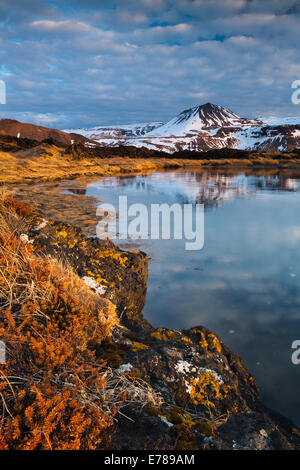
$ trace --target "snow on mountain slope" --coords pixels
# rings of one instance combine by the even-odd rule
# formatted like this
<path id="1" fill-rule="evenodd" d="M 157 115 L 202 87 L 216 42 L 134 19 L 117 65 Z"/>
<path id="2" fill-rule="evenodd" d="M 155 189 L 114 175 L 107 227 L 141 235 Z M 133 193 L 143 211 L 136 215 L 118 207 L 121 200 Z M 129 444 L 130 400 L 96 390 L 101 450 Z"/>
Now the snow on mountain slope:
<path id="1" fill-rule="evenodd" d="M 102 126 L 90 128 L 82 128 L 76 129 L 76 133 L 77 133 L 101 143 L 104 141 L 104 143 L 108 144 L 107 139 L 112 142 L 121 139 L 138 136 L 142 136 L 152 131 L 163 124 L 162 122 L 152 122 L 148 123 L 139 123 L 127 125 L 106 126 Z M 75 131 L 71 129 L 63 131 L 70 133 L 74 133 Z"/>
<path id="2" fill-rule="evenodd" d="M 289 151 L 300 147 L 300 125 L 294 124 L 289 125 L 285 124 L 283 125 L 265 126 L 248 129 L 244 129 L 234 133 L 234 135 L 237 140 L 237 148 L 242 149 L 267 150 L 272 150 Z"/>
<path id="3" fill-rule="evenodd" d="M 195 151 L 206 151 L 214 149 L 229 148 L 256 150 L 271 150 L 290 151 L 300 147 L 300 125 L 285 125 L 281 126 L 260 126 L 245 128 L 231 128 L 227 127 L 217 129 L 216 132 L 200 131 L 196 134 L 190 134 L 183 136 L 168 136 L 164 137 L 154 136 L 146 136 L 142 138 L 129 139 L 125 144 L 132 145 L 139 147 L 145 147 L 155 150 L 163 150 L 172 153 L 176 151 L 188 150 Z"/>
<path id="4" fill-rule="evenodd" d="M 173 119 L 164 125 L 147 134 L 153 136 L 183 136 L 192 133 L 196 133 L 200 131 L 209 131 L 223 127 L 247 127 L 260 125 L 264 124 L 260 121 L 243 118 L 241 118 L 230 110 L 207 102 L 206 104 L 189 109 L 182 112 Z"/>
<path id="5" fill-rule="evenodd" d="M 184 150 L 205 151 L 213 149 L 228 148 L 263 150 L 292 150 L 300 146 L 300 121 L 297 125 L 298 118 L 290 118 L 282 119 L 268 118 L 275 124 L 269 125 L 261 120 L 241 118 L 230 110 L 213 104 L 207 104 L 184 111 L 166 124 L 157 128 L 140 139 L 130 139 L 127 144 L 141 147 L 145 146 L 152 149 L 163 150 L 170 152 Z"/>
<path id="6" fill-rule="evenodd" d="M 294 125 L 292 124 L 300 125 L 300 116 L 283 117 L 283 118 L 278 117 L 274 116 L 270 116 L 268 117 L 261 117 L 260 120 L 261 120 L 265 123 L 271 126 L 286 125 Z"/>
<path id="7" fill-rule="evenodd" d="M 261 150 L 292 150 L 300 147 L 300 117 L 278 118 L 273 117 L 258 119 L 242 118 L 230 110 L 210 103 L 188 109 L 182 112 L 165 124 L 157 122 L 136 124 L 121 126 L 101 126 L 88 129 L 75 129 L 64 132 L 75 132 L 95 141 L 101 145 L 108 146 L 130 145 L 138 147 L 146 147 L 150 149 L 172 153 L 177 151 L 188 150 L 201 152 L 214 149 L 229 148 Z"/>

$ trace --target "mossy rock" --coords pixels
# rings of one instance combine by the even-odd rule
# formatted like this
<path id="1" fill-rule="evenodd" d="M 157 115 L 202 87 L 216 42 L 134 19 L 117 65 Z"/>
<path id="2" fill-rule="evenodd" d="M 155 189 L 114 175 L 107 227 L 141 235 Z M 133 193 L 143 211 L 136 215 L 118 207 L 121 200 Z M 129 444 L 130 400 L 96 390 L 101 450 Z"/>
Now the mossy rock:
<path id="1" fill-rule="evenodd" d="M 184 410 L 179 407 L 174 407 L 163 411 L 165 414 L 168 421 L 175 425 L 181 424 L 185 424 L 189 426 L 193 426 L 193 421 L 189 413 L 185 412 Z"/>
<path id="2" fill-rule="evenodd" d="M 100 346 L 96 349 L 97 358 L 98 356 L 112 368 L 116 369 L 124 363 L 123 357 L 125 352 L 126 352 L 127 348 L 114 342 L 110 338 L 102 342 Z"/>
<path id="3" fill-rule="evenodd" d="M 215 425 L 212 423 L 208 421 L 203 420 L 199 420 L 194 423 L 194 429 L 201 433 L 202 434 L 209 437 L 216 437 L 217 433 L 217 429 Z"/>
<path id="4" fill-rule="evenodd" d="M 169 433 L 171 437 L 175 438 L 176 445 L 175 446 L 175 450 L 198 450 L 199 448 L 197 444 L 197 441 L 195 433 L 191 426 L 184 424 L 179 424 L 174 426 L 170 429 Z"/>
<path id="5" fill-rule="evenodd" d="M 151 403 L 149 403 L 143 407 L 143 411 L 147 413 L 150 417 L 151 416 L 159 417 L 162 412 L 160 408 L 155 406 Z"/>

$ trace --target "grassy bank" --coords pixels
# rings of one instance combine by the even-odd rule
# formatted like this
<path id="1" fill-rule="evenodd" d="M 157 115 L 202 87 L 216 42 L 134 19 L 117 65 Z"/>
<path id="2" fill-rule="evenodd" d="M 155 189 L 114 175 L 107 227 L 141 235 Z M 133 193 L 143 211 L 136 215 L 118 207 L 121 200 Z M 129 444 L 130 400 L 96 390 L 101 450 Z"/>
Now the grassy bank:
<path id="1" fill-rule="evenodd" d="M 44 142 L 33 147 L 10 150 L 0 150 L 0 184 L 18 184 L 42 182 L 46 182 L 64 179 L 71 179 L 91 176 L 95 175 L 104 176 L 145 173 L 170 168 L 198 167 L 205 168 L 215 167 L 284 168 L 300 168 L 300 156 L 296 153 L 266 152 L 252 152 L 228 151 L 228 159 L 224 150 L 204 153 L 187 155 L 187 152 L 178 152 L 173 156 L 162 155 L 162 153 L 156 155 L 153 151 L 142 158 L 143 153 L 135 150 L 134 157 L 129 149 L 127 154 L 123 147 L 118 154 L 118 149 L 111 150 L 112 156 L 107 156 L 108 149 L 103 150 L 103 157 L 97 156 L 101 150 L 94 151 L 90 150 L 85 153 L 77 153 L 72 147 L 68 149 L 60 147 L 51 143 Z M 3 148 L 7 149 L 7 141 Z"/>
<path id="2" fill-rule="evenodd" d="M 105 365 L 101 357 L 95 356 L 95 349 L 110 338 L 113 329 L 119 325 L 115 305 L 109 300 L 99 296 L 76 274 L 72 267 L 56 257 L 48 255 L 35 245 L 35 241 L 28 236 L 32 229 L 34 233 L 42 222 L 39 216 L 22 203 L 2 193 L 0 200 L 0 338 L 6 348 L 6 363 L 0 365 L 0 450 L 65 449 L 96 449 L 108 447 L 109 431 L 116 414 L 128 400 L 147 404 L 148 388 L 143 387 L 140 382 L 130 381 Z"/>
<path id="3" fill-rule="evenodd" d="M 86 159 L 78 161 L 74 161 L 61 157 L 60 149 L 56 148 L 46 148 L 37 157 L 32 150 L 28 151 L 29 155 L 23 156 L 0 152 L 0 184 L 15 184 L 32 183 L 44 181 L 53 181 L 63 179 L 71 179 L 81 177 L 86 177 L 95 175 L 106 176 L 153 171 L 166 168 L 184 166 L 184 161 L 181 165 L 177 160 L 159 159 L 155 160 L 141 159 L 133 159 L 121 157 L 98 159 Z"/>

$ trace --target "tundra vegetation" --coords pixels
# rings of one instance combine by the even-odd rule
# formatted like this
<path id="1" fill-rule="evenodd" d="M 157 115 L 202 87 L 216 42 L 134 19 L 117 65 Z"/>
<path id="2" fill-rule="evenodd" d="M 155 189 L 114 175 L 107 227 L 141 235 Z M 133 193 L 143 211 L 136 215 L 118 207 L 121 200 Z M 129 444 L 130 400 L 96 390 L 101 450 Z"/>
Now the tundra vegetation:
<path id="1" fill-rule="evenodd" d="M 180 151 L 170 154 L 164 152 L 128 146 L 121 146 L 113 148 L 105 147 L 88 147 L 80 142 L 67 146 L 52 139 L 46 139 L 40 142 L 25 138 L 19 138 L 7 135 L 2 131 L 0 135 L 0 184 L 37 182 L 97 175 L 107 176 L 146 172 L 169 168 L 197 167 L 244 167 L 257 168 L 266 167 L 287 168 L 300 167 L 300 158 L 299 149 L 292 152 L 269 151 L 259 152 L 255 151 L 228 149 L 211 150 L 206 152 Z"/>
<path id="2" fill-rule="evenodd" d="M 119 323 L 115 305 L 110 300 L 100 297 L 76 274 L 72 268 L 53 257 L 45 255 L 25 233 L 30 229 L 43 224 L 37 214 L 22 203 L 2 193 L 0 203 L 0 336 L 6 348 L 6 363 L 0 366 L 0 396 L 1 408 L 0 449 L 20 450 L 43 449 L 87 449 L 104 448 L 103 434 L 112 424 L 115 416 L 128 401 L 135 400 L 144 404 L 152 400 L 148 387 L 115 373 L 101 358 L 95 356 L 95 348 L 108 341 L 113 330 Z"/>

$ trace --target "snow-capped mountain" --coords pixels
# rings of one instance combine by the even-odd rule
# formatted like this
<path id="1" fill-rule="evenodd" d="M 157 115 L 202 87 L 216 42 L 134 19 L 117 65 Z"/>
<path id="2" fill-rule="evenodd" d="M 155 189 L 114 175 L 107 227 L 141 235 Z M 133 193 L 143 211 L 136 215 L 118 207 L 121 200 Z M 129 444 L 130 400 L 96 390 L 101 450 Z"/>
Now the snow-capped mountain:
<path id="1" fill-rule="evenodd" d="M 117 141 L 128 138 L 143 136 L 151 132 L 155 129 L 164 124 L 161 122 L 152 122 L 148 123 L 139 123 L 127 125 L 107 126 L 102 126 L 90 128 L 79 128 L 76 133 L 80 134 L 84 136 L 97 142 L 109 144 L 109 142 L 113 143 L 116 139 Z M 74 133 L 74 130 L 67 130 L 64 132 Z"/>
<path id="2" fill-rule="evenodd" d="M 76 129 L 65 131 L 80 134 L 95 141 L 101 145 L 109 146 L 128 145 L 139 147 L 144 147 L 155 150 L 161 150 L 171 153 L 184 150 L 190 150 L 199 152 L 214 149 L 229 148 L 259 150 L 279 150 L 284 151 L 293 150 L 300 147 L 300 118 L 281 118 L 269 117 L 264 120 L 243 118 L 228 109 L 209 103 L 183 111 L 174 118 L 165 124 L 156 122 L 130 125 L 126 126 L 101 126 L 90 129 Z"/>
<path id="3" fill-rule="evenodd" d="M 237 140 L 237 148 L 243 149 L 266 150 L 271 150 L 290 151 L 300 147 L 300 125 L 292 124 L 283 124 L 285 125 L 280 125 L 256 127 L 251 129 L 244 129 L 234 133 L 234 135 Z"/>
<path id="4" fill-rule="evenodd" d="M 207 102 L 206 104 L 189 109 L 182 112 L 169 122 L 157 128 L 153 131 L 149 133 L 153 136 L 183 136 L 189 134 L 199 133 L 201 131 L 211 131 L 222 127 L 241 128 L 262 125 L 262 121 L 253 120 L 245 118 L 241 118 L 230 110 Z"/>

